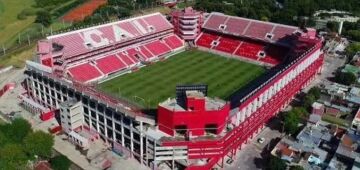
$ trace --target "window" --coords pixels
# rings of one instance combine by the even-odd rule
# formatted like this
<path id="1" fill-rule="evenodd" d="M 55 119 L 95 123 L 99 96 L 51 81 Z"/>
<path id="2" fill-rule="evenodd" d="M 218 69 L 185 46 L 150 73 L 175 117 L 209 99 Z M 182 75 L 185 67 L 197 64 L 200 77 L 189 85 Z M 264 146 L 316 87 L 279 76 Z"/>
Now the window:
<path id="1" fill-rule="evenodd" d="M 175 126 L 175 129 L 176 133 L 180 134 L 181 135 L 186 135 L 186 134 L 188 130 L 186 125 L 179 125 Z"/>
<path id="2" fill-rule="evenodd" d="M 219 42 L 220 41 L 213 40 L 215 41 L 212 41 L 211 45 L 214 46 L 218 46 Z"/>
<path id="3" fill-rule="evenodd" d="M 215 124 L 206 124 L 205 127 L 205 132 L 207 133 L 216 134 L 217 132 L 217 125 Z"/>
<path id="4" fill-rule="evenodd" d="M 270 33 L 267 33 L 266 36 L 266 38 L 271 40 L 272 39 L 274 35 Z"/>
<path id="5" fill-rule="evenodd" d="M 259 57 L 264 58 L 266 55 L 264 51 L 260 51 L 258 54 Z"/>
<path id="6" fill-rule="evenodd" d="M 220 24 L 219 29 L 221 30 L 225 30 L 226 29 L 226 25 L 222 24 Z"/>

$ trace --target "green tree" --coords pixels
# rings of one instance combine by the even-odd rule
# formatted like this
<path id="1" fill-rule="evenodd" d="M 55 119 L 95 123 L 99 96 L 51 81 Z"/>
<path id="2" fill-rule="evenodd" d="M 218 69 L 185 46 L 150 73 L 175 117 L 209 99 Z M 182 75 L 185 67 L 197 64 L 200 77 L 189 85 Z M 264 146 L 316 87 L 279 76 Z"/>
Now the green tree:
<path id="1" fill-rule="evenodd" d="M 307 94 L 304 98 L 303 104 L 304 102 L 304 106 L 306 109 L 310 109 L 312 105 L 316 100 L 316 97 L 312 94 Z"/>
<path id="2" fill-rule="evenodd" d="M 285 161 L 279 158 L 274 156 L 270 156 L 270 161 L 269 159 L 267 169 L 270 170 L 285 170 L 287 166 Z"/>
<path id="3" fill-rule="evenodd" d="M 329 30 L 333 32 L 337 32 L 338 25 L 337 22 L 328 22 L 326 25 Z"/>
<path id="4" fill-rule="evenodd" d="M 316 100 L 320 98 L 321 93 L 321 89 L 320 88 L 315 86 L 316 87 L 311 88 L 308 93 L 309 94 L 313 95 L 314 96 Z"/>
<path id="5" fill-rule="evenodd" d="M 16 118 L 11 124 L 7 124 L 3 126 L 2 130 L 5 136 L 10 140 L 17 143 L 21 143 L 23 140 L 27 135 L 29 133 L 32 131 L 30 123 L 24 119 L 20 118 Z"/>
<path id="6" fill-rule="evenodd" d="M 349 60 L 351 60 L 354 55 L 359 51 L 360 51 L 360 43 L 358 42 L 354 43 L 352 43 L 347 47 L 345 51 L 346 51 L 346 54 Z"/>
<path id="7" fill-rule="evenodd" d="M 55 170 L 68 170 L 70 168 L 71 162 L 66 156 L 62 155 L 58 155 L 53 158 L 52 157 L 50 161 L 51 165 L 51 168 Z"/>
<path id="8" fill-rule="evenodd" d="M 360 31 L 358 30 L 350 30 L 345 33 L 345 34 L 349 36 L 350 39 L 356 41 L 360 41 Z"/>
<path id="9" fill-rule="evenodd" d="M 35 23 L 39 23 L 45 26 L 46 27 L 50 26 L 52 22 L 51 14 L 47 11 L 45 10 L 41 10 L 37 12 L 37 17 L 36 15 Z"/>
<path id="10" fill-rule="evenodd" d="M 52 148 L 54 144 L 54 139 L 51 135 L 41 131 L 35 131 L 37 132 L 29 133 L 29 135 L 24 139 L 24 143 L 27 153 L 28 151 L 28 154 L 33 156 L 36 155 L 42 157 L 48 158 L 50 157 L 52 152 Z"/>
<path id="11" fill-rule="evenodd" d="M 0 148 L 6 144 L 9 143 L 9 139 L 6 137 L 4 133 L 0 131 Z"/>
<path id="12" fill-rule="evenodd" d="M 298 125 L 300 121 L 300 116 L 297 111 L 292 110 L 290 111 L 284 115 L 284 124 L 285 132 L 289 134 L 294 134 L 298 129 L 299 128 Z"/>
<path id="13" fill-rule="evenodd" d="M 8 170 L 25 169 L 26 164 L 27 162 L 27 158 L 26 154 L 23 150 L 20 145 L 16 144 L 8 144 L 3 147 L 0 147 L 0 167 L 2 167 L 4 169 Z"/>
<path id="14" fill-rule="evenodd" d="M 295 165 L 297 166 L 290 166 L 289 170 L 303 170 L 305 169 L 301 166 Z"/>
<path id="15" fill-rule="evenodd" d="M 349 72 L 338 72 L 338 74 L 336 76 L 336 81 L 339 83 L 346 85 L 350 85 L 355 83 L 357 79 L 357 78 L 353 73 Z"/>
<path id="16" fill-rule="evenodd" d="M 303 107 L 295 107 L 290 111 L 293 112 L 295 115 L 296 113 L 299 117 L 299 118 L 303 117 L 301 118 L 306 118 L 309 114 L 307 110 Z"/>

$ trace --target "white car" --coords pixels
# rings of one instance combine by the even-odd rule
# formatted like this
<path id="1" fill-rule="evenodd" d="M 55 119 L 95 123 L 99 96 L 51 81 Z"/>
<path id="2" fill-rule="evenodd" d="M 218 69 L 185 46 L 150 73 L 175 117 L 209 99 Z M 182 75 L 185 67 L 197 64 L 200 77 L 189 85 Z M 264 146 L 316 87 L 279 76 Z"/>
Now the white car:
<path id="1" fill-rule="evenodd" d="M 258 141 L 260 144 L 264 143 L 265 142 L 265 138 L 259 138 Z"/>

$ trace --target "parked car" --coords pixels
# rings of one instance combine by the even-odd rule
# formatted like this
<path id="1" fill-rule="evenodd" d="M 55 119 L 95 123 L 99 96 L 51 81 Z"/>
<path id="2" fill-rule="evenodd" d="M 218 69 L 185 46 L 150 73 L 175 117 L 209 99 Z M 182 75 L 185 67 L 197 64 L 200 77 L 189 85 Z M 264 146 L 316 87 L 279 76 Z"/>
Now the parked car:
<path id="1" fill-rule="evenodd" d="M 258 141 L 260 144 L 264 143 L 265 142 L 265 138 L 259 138 Z"/>

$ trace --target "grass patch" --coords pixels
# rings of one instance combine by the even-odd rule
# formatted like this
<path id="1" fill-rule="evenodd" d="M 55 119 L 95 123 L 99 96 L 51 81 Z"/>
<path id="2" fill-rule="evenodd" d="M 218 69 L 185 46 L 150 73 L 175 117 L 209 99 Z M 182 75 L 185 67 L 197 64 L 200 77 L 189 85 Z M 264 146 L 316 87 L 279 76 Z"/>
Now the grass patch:
<path id="1" fill-rule="evenodd" d="M 22 20 L 18 20 L 17 16 L 21 11 L 34 5 L 34 0 L 0 0 L 0 44 L 4 44 L 5 43 L 10 39 L 29 26 L 34 22 L 35 18 L 34 16 L 28 17 L 26 19 Z"/>
<path id="2" fill-rule="evenodd" d="M 6 55 L 2 57 L 1 58 L 0 62 L 0 66 L 4 66 L 3 67 L 12 65 L 15 67 L 20 68 L 24 67 L 26 59 L 27 60 L 29 60 L 33 57 L 35 49 L 35 44 L 30 45 L 32 46 L 26 46 L 21 49 L 19 49 L 19 52 L 16 52 L 10 55 Z"/>
<path id="3" fill-rule="evenodd" d="M 322 116 L 322 120 L 330 123 L 336 124 L 340 126 L 348 127 L 349 126 L 349 122 L 343 119 L 334 117 L 335 116 L 327 115 L 326 114 Z"/>
<path id="4" fill-rule="evenodd" d="M 134 73 L 124 75 L 110 80 L 100 84 L 98 88 L 101 90 L 118 97 L 124 97 L 131 101 L 135 102 L 144 107 L 156 108 L 159 102 L 163 101 L 170 97 L 175 97 L 175 87 L 179 84 L 198 84 L 202 83 L 207 84 L 209 88 L 208 95 L 212 97 L 218 97 L 225 99 L 237 90 L 247 84 L 252 80 L 265 72 L 263 67 L 248 63 L 243 62 L 235 59 L 225 58 L 217 55 L 195 50 L 191 51 L 187 51 L 176 55 L 164 61 L 158 62 L 153 65 L 145 67 Z"/>

